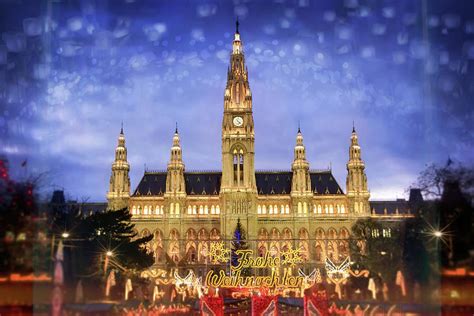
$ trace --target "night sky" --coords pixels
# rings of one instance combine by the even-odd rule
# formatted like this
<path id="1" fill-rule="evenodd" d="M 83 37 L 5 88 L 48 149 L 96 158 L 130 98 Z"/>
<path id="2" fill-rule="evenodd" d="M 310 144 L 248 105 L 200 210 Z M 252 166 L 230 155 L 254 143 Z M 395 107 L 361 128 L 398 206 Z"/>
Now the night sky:
<path id="1" fill-rule="evenodd" d="M 299 120 L 311 169 L 331 167 L 340 185 L 345 189 L 346 165 L 353 120 L 358 133 L 372 197 L 378 199 L 406 197 L 405 191 L 416 179 L 417 174 L 430 162 L 443 163 L 449 158 L 468 165 L 474 162 L 474 2 L 454 0 L 396 0 L 392 1 L 338 0 L 204 1 L 87 0 L 24 1 L 2 0 L 0 7 L 0 154 L 9 159 L 12 176 L 18 179 L 42 174 L 41 189 L 47 193 L 64 188 L 68 199 L 105 201 L 117 137 L 123 120 L 131 172 L 132 190 L 136 186 L 145 169 L 166 169 L 176 120 L 179 126 L 186 170 L 221 169 L 220 141 L 224 90 L 235 21 L 238 15 L 252 92 L 256 139 L 256 169 L 290 169 Z"/>

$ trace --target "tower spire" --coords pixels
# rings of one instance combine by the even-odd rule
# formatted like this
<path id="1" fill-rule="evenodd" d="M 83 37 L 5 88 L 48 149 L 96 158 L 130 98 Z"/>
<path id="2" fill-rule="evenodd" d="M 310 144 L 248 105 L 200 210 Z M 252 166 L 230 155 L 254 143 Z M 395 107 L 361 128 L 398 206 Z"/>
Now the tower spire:
<path id="1" fill-rule="evenodd" d="M 170 153 L 170 159 L 167 167 L 166 190 L 166 197 L 173 199 L 173 203 L 177 203 L 176 197 L 185 197 L 185 187 L 184 176 L 185 166 L 183 162 L 182 156 L 182 152 L 180 144 L 180 138 L 178 132 L 178 127 L 176 122 L 175 132 L 173 136 L 172 145 Z M 174 215 L 180 214 L 179 213 L 176 208 L 173 212 Z"/>
<path id="2" fill-rule="evenodd" d="M 239 55 L 243 53 L 243 49 L 241 39 L 240 40 L 239 25 L 240 25 L 238 19 L 236 21 L 236 30 L 234 35 L 233 48 L 232 54 L 234 55 L 239 54 Z M 242 62 L 242 66 L 244 66 L 243 64 Z"/>
<path id="3" fill-rule="evenodd" d="M 353 119 L 353 126 L 352 133 L 356 133 L 355 128 L 355 123 Z"/>
<path id="4" fill-rule="evenodd" d="M 239 27 L 240 23 L 236 19 L 235 24 L 235 30 L 230 57 L 230 66 L 227 72 L 227 81 L 224 93 L 224 103 L 222 123 L 222 160 L 222 171 L 220 191 L 220 198 L 224 206 L 221 215 L 221 237 L 232 238 L 235 225 L 237 221 L 236 213 L 241 217 L 243 226 L 247 230 L 249 238 L 257 238 L 257 192 L 254 157 L 255 151 L 255 142 L 254 123 L 252 109 L 252 96 L 250 88 L 242 41 Z"/>
<path id="5" fill-rule="evenodd" d="M 298 130 L 296 138 L 296 144 L 294 148 L 294 159 L 292 165 L 292 170 L 293 174 L 290 194 L 292 198 L 292 202 L 294 209 L 298 210 L 299 214 L 307 213 L 308 209 L 308 205 L 310 205 L 310 199 L 312 198 L 311 183 L 309 168 L 309 163 L 306 159 L 305 148 L 303 141 L 303 136 L 300 129 L 300 125 L 298 120 Z"/>
<path id="6" fill-rule="evenodd" d="M 121 130 L 118 139 L 118 144 L 115 150 L 115 158 L 112 167 L 112 171 L 110 181 L 109 190 L 107 194 L 108 204 L 108 209 L 112 210 L 116 210 L 128 207 L 128 203 L 130 196 L 130 181 L 129 174 L 130 166 L 127 160 L 127 149 L 125 143 L 125 136 L 123 132 L 123 123 L 122 121 Z"/>
<path id="7" fill-rule="evenodd" d="M 347 164 L 347 174 L 346 185 L 347 195 L 349 199 L 350 208 L 352 212 L 358 215 L 365 215 L 370 213 L 369 199 L 370 195 L 368 190 L 367 177 L 365 171 L 365 165 L 361 155 L 361 148 L 358 141 L 358 137 L 353 124 L 353 129 L 351 137 L 351 141 L 349 149 L 349 160 Z"/>

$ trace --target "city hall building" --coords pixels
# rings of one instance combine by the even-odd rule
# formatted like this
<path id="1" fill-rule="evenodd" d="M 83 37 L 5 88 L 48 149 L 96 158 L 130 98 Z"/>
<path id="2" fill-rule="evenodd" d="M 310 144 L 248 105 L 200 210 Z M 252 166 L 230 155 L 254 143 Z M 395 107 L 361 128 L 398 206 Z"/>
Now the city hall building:
<path id="1" fill-rule="evenodd" d="M 370 194 L 358 137 L 355 128 L 348 137 L 347 175 L 344 189 L 337 181 L 330 170 L 312 170 L 306 155 L 302 132 L 298 130 L 295 137 L 294 158 L 285 171 L 255 171 L 255 140 L 252 97 L 242 43 L 237 25 L 232 47 L 223 104 L 222 131 L 222 169 L 218 171 L 194 171 L 185 169 L 178 130 L 174 134 L 166 171 L 160 172 L 145 171 L 141 181 L 131 193 L 125 136 L 122 128 L 118 139 L 107 196 L 109 209 L 129 208 L 137 231 L 142 236 L 153 233 L 154 237 L 149 246 L 155 253 L 156 267 L 184 267 L 193 265 L 197 268 L 210 264 L 208 253 L 211 241 L 224 240 L 229 248 L 238 220 L 242 223 L 250 247 L 260 256 L 268 252 L 273 255 L 277 255 L 289 247 L 300 248 L 305 261 L 312 266 L 323 263 L 326 257 L 336 262 L 348 255 L 348 240 L 352 225 L 360 218 L 375 217 L 395 221 L 411 216 L 407 201 L 403 200 L 388 202 L 369 202 Z M 380 235 L 389 236 L 391 230 L 383 231 Z"/>

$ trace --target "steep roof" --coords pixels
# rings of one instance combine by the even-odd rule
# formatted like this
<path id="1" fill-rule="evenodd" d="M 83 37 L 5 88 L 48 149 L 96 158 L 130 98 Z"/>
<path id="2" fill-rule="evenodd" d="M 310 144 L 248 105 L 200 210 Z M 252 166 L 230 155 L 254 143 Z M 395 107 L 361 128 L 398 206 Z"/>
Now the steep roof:
<path id="1" fill-rule="evenodd" d="M 220 190 L 222 171 L 191 171 L 184 174 L 187 195 L 218 195 Z M 289 194 L 291 191 L 292 171 L 255 171 L 256 179 L 257 191 L 259 195 Z M 166 171 L 158 172 L 146 172 L 134 192 L 132 196 L 162 196 L 166 190 Z M 343 194 L 342 190 L 333 176 L 330 170 L 325 170 L 321 171 L 310 171 L 312 190 L 315 194 Z"/>
<path id="2" fill-rule="evenodd" d="M 402 199 L 392 201 L 370 201 L 371 213 L 378 215 L 385 215 L 408 214 L 410 209 L 408 201 Z"/>

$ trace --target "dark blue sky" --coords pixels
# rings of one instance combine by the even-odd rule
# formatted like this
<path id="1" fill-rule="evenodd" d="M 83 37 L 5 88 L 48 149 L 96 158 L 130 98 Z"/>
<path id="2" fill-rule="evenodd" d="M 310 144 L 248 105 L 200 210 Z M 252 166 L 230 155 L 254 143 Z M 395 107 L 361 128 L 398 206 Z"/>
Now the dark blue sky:
<path id="1" fill-rule="evenodd" d="M 221 125 L 224 87 L 235 18 L 239 17 L 253 96 L 256 137 L 256 168 L 261 169 L 290 169 L 299 119 L 312 169 L 327 168 L 330 164 L 340 185 L 344 188 L 349 140 L 353 119 L 356 123 L 373 199 L 402 197 L 428 162 L 445 162 L 449 154 L 455 161 L 473 163 L 474 82 L 474 7 L 471 1 L 425 0 L 368 1 L 354 0 L 197 1 L 93 0 L 83 1 L 0 1 L 0 154 L 8 157 L 13 177 L 23 177 L 27 174 L 43 174 L 44 191 L 63 188 L 71 199 L 105 200 L 120 123 L 124 121 L 133 188 L 137 185 L 146 164 L 149 169 L 166 169 L 175 121 L 179 124 L 186 169 L 219 169 Z M 28 159 L 27 170 L 19 165 Z"/>

